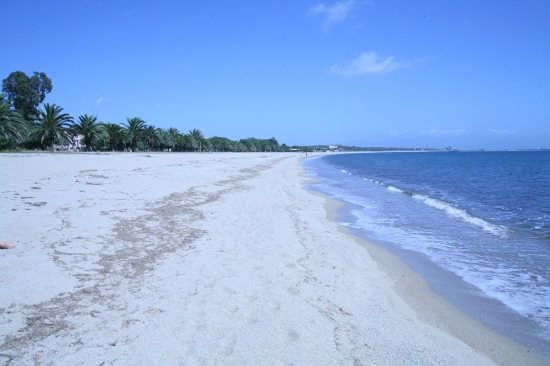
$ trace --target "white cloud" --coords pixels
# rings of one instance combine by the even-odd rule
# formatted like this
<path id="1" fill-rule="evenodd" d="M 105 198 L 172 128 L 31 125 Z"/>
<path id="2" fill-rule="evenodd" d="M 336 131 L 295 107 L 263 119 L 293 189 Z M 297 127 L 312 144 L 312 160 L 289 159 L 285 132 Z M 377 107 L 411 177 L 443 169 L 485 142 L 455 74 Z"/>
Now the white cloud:
<path id="1" fill-rule="evenodd" d="M 98 105 L 98 106 L 102 104 L 103 104 L 104 100 L 105 99 L 101 96 L 97 98 L 96 101 L 96 105 Z"/>
<path id="2" fill-rule="evenodd" d="M 385 57 L 378 56 L 375 52 L 365 52 L 345 66 L 333 65 L 330 69 L 331 72 L 336 74 L 348 76 L 362 76 L 374 74 L 384 74 L 403 68 L 411 66 L 410 62 L 396 61 L 393 56 Z"/>
<path id="3" fill-rule="evenodd" d="M 308 12 L 311 15 L 315 15 L 322 16 L 324 19 L 323 23 L 325 29 L 336 23 L 341 22 L 347 19 L 355 8 L 356 4 L 355 0 L 349 0 L 345 1 L 339 1 L 332 4 L 328 5 L 324 3 L 320 3 L 310 8 Z"/>

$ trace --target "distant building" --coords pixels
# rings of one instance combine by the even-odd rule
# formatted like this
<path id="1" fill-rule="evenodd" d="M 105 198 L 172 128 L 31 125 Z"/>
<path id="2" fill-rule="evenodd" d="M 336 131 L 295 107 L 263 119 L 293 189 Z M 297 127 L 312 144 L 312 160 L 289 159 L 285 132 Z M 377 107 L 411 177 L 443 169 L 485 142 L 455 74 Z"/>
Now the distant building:
<path id="1" fill-rule="evenodd" d="M 81 151 L 85 148 L 85 144 L 82 143 L 84 136 L 79 134 L 80 135 L 71 135 L 68 140 L 65 144 L 58 144 L 54 145 L 54 150 L 59 151 L 77 151 L 75 152 Z"/>
<path id="2" fill-rule="evenodd" d="M 329 145 L 328 148 L 329 151 L 339 151 L 341 150 L 339 146 L 337 145 Z"/>

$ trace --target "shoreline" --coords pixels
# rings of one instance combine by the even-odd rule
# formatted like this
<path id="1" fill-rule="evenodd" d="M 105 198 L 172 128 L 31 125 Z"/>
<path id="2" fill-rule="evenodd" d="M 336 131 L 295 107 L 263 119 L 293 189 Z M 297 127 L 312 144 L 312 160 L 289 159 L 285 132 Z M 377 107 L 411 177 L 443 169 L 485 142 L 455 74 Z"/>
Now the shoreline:
<path id="1" fill-rule="evenodd" d="M 382 262 L 332 220 L 326 198 L 306 189 L 302 154 L 166 154 L 60 155 L 0 155 L 0 166 L 6 173 L 0 181 L 3 187 L 0 203 L 2 241 L 17 245 L 0 253 L 0 353 L 0 362 L 17 365 L 54 363 L 58 365 L 194 364 L 269 365 L 278 364 L 325 365 L 495 365 L 490 357 L 450 332 L 445 325 L 429 322 L 399 293 L 391 273 L 399 273 L 397 264 L 387 264 L 393 271 L 384 272 Z M 538 364 L 514 350 L 504 354 L 519 364 Z"/>
<path id="2" fill-rule="evenodd" d="M 531 351 L 527 348 L 468 315 L 435 292 L 422 277 L 397 255 L 380 245 L 354 234 L 352 230 L 338 223 L 338 217 L 345 204 L 320 192 L 303 187 L 309 192 L 325 200 L 325 209 L 327 213 L 327 218 L 338 225 L 340 231 L 366 250 L 383 272 L 387 274 L 393 281 L 393 287 L 399 295 L 416 312 L 420 319 L 430 325 L 447 332 L 488 357 L 499 365 L 546 365 L 550 364 L 542 355 Z"/>

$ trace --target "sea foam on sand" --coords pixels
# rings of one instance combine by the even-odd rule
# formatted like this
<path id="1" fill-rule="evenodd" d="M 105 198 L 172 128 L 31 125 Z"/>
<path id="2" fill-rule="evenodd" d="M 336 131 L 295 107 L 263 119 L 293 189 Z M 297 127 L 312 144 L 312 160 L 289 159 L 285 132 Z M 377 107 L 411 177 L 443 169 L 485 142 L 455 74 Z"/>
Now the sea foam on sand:
<path id="1" fill-rule="evenodd" d="M 380 364 L 403 365 L 450 365 L 537 364 L 523 350 L 437 301 L 434 295 L 401 264 L 383 258 L 378 249 L 356 241 L 327 217 L 327 200 L 305 190 L 299 154 L 180 154 L 176 153 L 60 154 L 0 154 L 0 241 L 16 245 L 0 254 L 0 364 L 111 365 L 358 365 Z M 431 308 L 438 308 L 439 318 L 430 315 Z"/>

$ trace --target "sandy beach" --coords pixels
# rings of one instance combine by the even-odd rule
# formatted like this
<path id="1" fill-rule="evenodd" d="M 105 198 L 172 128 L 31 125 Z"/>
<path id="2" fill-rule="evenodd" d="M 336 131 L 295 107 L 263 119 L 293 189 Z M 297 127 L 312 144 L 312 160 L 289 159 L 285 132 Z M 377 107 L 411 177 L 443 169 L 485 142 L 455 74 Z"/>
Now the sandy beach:
<path id="1" fill-rule="evenodd" d="M 32 154 L 0 154 L 0 241 L 16 246 L 0 253 L 0 365 L 435 365 L 530 365 L 545 364 L 524 349 L 471 319 L 436 296 L 421 279 L 396 258 L 380 248 L 349 235 L 332 218 L 338 204 L 305 189 L 308 179 L 301 166 L 303 154 L 222 153 Z"/>

